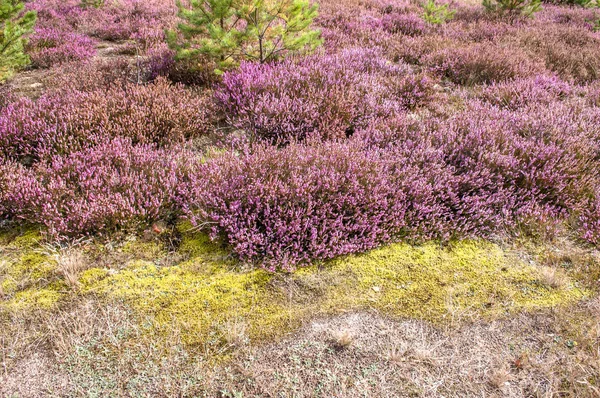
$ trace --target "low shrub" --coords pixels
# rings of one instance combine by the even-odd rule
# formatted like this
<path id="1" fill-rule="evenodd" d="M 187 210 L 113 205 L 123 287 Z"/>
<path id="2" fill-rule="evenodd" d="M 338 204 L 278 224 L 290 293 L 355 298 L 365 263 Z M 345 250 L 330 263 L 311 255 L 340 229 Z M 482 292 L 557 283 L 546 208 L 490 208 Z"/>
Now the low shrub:
<path id="1" fill-rule="evenodd" d="M 482 89 L 479 97 L 488 103 L 499 106 L 506 109 L 517 110 L 528 105 L 541 104 L 549 104 L 555 101 L 568 97 L 573 94 L 574 90 L 570 84 L 554 76 L 548 76 L 541 75 L 531 78 L 521 78 L 508 82 L 494 83 Z"/>
<path id="2" fill-rule="evenodd" d="M 209 226 L 213 237 L 223 239 L 239 257 L 247 261 L 260 262 L 272 270 L 279 268 L 290 270 L 297 264 L 317 259 L 327 259 L 337 255 L 367 250 L 389 240 L 407 226 L 407 193 L 392 180 L 384 162 L 380 161 L 377 154 L 364 151 L 350 144 L 325 143 L 317 146 L 292 144 L 281 150 L 271 146 L 260 146 L 251 153 L 241 157 L 229 152 L 204 164 L 197 172 L 200 177 L 194 182 L 186 212 L 195 227 Z"/>
<path id="3" fill-rule="evenodd" d="M 550 27 L 526 29 L 520 32 L 516 37 L 519 45 L 535 57 L 544 62 L 547 68 L 556 73 L 565 80 L 581 83 L 590 83 L 600 78 L 600 38 L 588 29 L 568 26 L 550 26 Z"/>
<path id="4" fill-rule="evenodd" d="M 419 36 L 425 34 L 429 30 L 423 19 L 416 15 L 412 14 L 389 13 L 382 16 L 381 21 L 382 26 L 385 31 L 394 34 L 401 34 L 409 36 Z"/>
<path id="5" fill-rule="evenodd" d="M 27 163 L 69 153 L 104 142 L 109 138 L 118 137 L 128 137 L 135 144 L 145 144 L 152 143 L 163 146 L 181 142 L 185 139 L 204 134 L 208 131 L 210 125 L 211 105 L 208 99 L 193 93 L 179 85 L 172 85 L 163 79 L 159 79 L 154 83 L 146 85 L 128 84 L 95 89 L 91 91 L 73 91 L 47 95 L 35 101 L 28 99 L 22 99 L 0 110 L 0 149 L 3 157 Z"/>
<path id="6" fill-rule="evenodd" d="M 596 191 L 592 197 L 588 199 L 588 201 L 584 202 L 579 216 L 579 232 L 581 239 L 599 247 L 600 245 L 600 191 Z"/>
<path id="7" fill-rule="evenodd" d="M 532 61 L 525 52 L 487 42 L 455 47 L 442 48 L 423 57 L 425 64 L 457 84 L 468 85 L 486 83 L 501 82 L 516 78 L 529 76 L 543 73 L 545 70 L 542 64 Z"/>
<path id="8" fill-rule="evenodd" d="M 324 139 L 341 138 L 352 134 L 355 129 L 365 126 L 373 119 L 392 116 L 401 109 L 403 99 L 392 93 L 391 86 L 405 80 L 407 73 L 406 67 L 391 64 L 375 51 L 356 49 L 329 56 L 314 56 L 298 61 L 287 60 L 276 64 L 264 64 L 244 63 L 238 71 L 233 71 L 224 75 L 222 85 L 215 95 L 234 126 L 251 131 L 257 138 L 286 142 L 316 134 Z M 409 95 L 420 83 L 414 82 L 413 86 L 403 90 L 403 94 Z M 410 103 L 420 100 L 415 98 L 405 100 Z"/>
<path id="9" fill-rule="evenodd" d="M 283 148 L 259 144 L 247 152 L 223 154 L 200 165 L 192 181 L 185 212 L 195 226 L 209 228 L 213 237 L 228 243 L 237 255 L 246 261 L 261 262 L 270 269 L 278 267 L 289 268 L 311 261 L 364 250 L 395 239 L 486 237 L 496 234 L 548 234 L 575 209 L 593 185 L 597 161 L 596 144 L 589 139 L 600 136 L 597 125 L 599 114 L 591 115 L 560 103 L 511 111 L 471 101 L 466 109 L 451 118 L 420 123 L 384 121 L 357 132 L 352 139 L 338 142 L 293 143 Z M 530 114 L 543 111 L 548 108 L 545 118 L 531 118 Z"/>
<path id="10" fill-rule="evenodd" d="M 129 140 L 117 139 L 102 144 L 94 148 L 71 153 L 67 156 L 54 158 L 47 164 L 39 164 L 30 170 L 19 165 L 5 165 L 6 172 L 3 178 L 5 188 L 0 206 L 4 205 L 3 212 L 30 223 L 45 225 L 50 235 L 56 238 L 89 234 L 100 234 L 126 228 L 134 228 L 161 219 L 166 220 L 178 213 L 174 194 L 179 188 L 178 172 L 180 165 L 177 154 L 145 145 L 134 146 Z"/>
<path id="11" fill-rule="evenodd" d="M 61 31 L 54 28 L 38 28 L 35 33 L 31 38 L 27 46 L 27 50 L 34 67 L 43 68 L 48 68 L 54 65 L 75 61 L 81 61 L 89 59 L 96 54 L 95 42 L 86 36 L 77 33 Z"/>

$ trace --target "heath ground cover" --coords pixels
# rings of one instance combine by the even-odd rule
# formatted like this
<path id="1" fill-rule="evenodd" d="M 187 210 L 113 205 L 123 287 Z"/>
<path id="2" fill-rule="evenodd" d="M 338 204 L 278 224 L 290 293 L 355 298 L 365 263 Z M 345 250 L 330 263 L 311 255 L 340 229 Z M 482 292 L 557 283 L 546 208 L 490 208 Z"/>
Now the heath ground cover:
<path id="1" fill-rule="evenodd" d="M 599 391 L 600 170 L 600 6 L 597 2 L 358 0 L 197 0 L 178 2 L 171 0 L 0 0 L 0 178 L 0 356 L 3 366 L 0 395 L 19 396 L 385 396 L 595 396 Z"/>

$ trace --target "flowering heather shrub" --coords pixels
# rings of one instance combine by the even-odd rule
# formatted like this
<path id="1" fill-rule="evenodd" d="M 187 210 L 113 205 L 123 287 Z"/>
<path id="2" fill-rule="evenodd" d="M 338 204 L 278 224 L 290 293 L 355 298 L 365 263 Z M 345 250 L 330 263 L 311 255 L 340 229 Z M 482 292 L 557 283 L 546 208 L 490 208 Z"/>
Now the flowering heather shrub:
<path id="1" fill-rule="evenodd" d="M 498 42 L 502 41 L 504 37 L 511 37 L 514 33 L 526 23 L 522 21 L 510 21 L 500 20 L 496 21 L 484 20 L 467 23 L 460 21 L 450 23 L 444 26 L 444 33 L 446 37 L 450 37 L 465 43 L 480 42 Z"/>
<path id="2" fill-rule="evenodd" d="M 586 98 L 589 105 L 592 106 L 596 107 L 600 107 L 600 82 L 597 82 L 588 86 L 587 86 L 584 94 Z"/>
<path id="3" fill-rule="evenodd" d="M 593 197 L 584 203 L 579 218 L 579 231 L 582 239 L 594 245 L 600 246 L 600 190 L 598 190 Z"/>
<path id="4" fill-rule="evenodd" d="M 437 34 L 432 34 L 419 37 L 403 37 L 399 40 L 394 41 L 393 45 L 388 51 L 394 60 L 401 60 L 410 64 L 415 64 L 425 66 L 428 59 L 432 54 L 441 52 L 449 48 L 456 48 L 462 45 L 459 40 L 454 39 Z"/>
<path id="5" fill-rule="evenodd" d="M 444 48 L 424 57 L 425 64 L 429 66 L 434 70 L 458 84 L 468 85 L 485 83 L 500 82 L 520 77 L 526 77 L 544 72 L 544 66 L 533 61 L 524 53 L 515 49 L 488 43 L 477 43 L 456 48 Z"/>
<path id="6" fill-rule="evenodd" d="M 97 58 L 84 63 L 80 62 L 73 62 L 61 64 L 60 68 L 55 68 L 50 70 L 44 82 L 47 87 L 46 94 L 63 93 L 65 96 L 74 91 L 89 92 L 100 90 L 107 90 L 112 87 L 119 86 L 124 87 L 133 82 L 136 82 L 139 74 L 137 68 L 132 65 L 125 59 L 116 57 L 107 59 Z"/>
<path id="7" fill-rule="evenodd" d="M 275 141 L 286 141 L 303 138 L 315 134 L 325 138 L 343 138 L 359 127 L 367 125 L 373 119 L 391 116 L 401 108 L 403 99 L 398 97 L 391 90 L 395 82 L 400 87 L 400 91 L 408 95 L 414 91 L 418 97 L 406 99 L 406 103 L 418 102 L 421 97 L 421 82 L 403 82 L 407 72 L 405 68 L 391 64 L 374 51 L 354 49 L 333 56 L 313 56 L 297 62 L 289 60 L 276 64 L 243 64 L 239 70 L 225 74 L 222 85 L 216 94 L 217 98 L 234 126 L 250 131 L 260 138 Z"/>
<path id="8" fill-rule="evenodd" d="M 585 173 L 589 161 L 577 148 L 577 139 L 568 132 L 557 130 L 559 126 L 540 120 L 531 120 L 529 113 L 535 109 L 528 109 L 518 112 L 501 111 L 494 108 L 473 105 L 466 111 L 451 119 L 446 129 L 442 142 L 447 151 L 446 160 L 464 178 L 462 189 L 472 184 L 479 179 L 486 177 L 486 191 L 481 199 L 498 201 L 501 217 L 510 223 L 511 217 L 510 213 L 518 214 L 524 208 L 531 207 L 535 208 L 546 207 L 548 211 L 556 215 L 571 208 L 576 202 L 580 187 L 580 179 Z M 569 111 L 564 107 L 552 109 L 558 111 Z"/>
<path id="9" fill-rule="evenodd" d="M 571 85 L 554 76 L 547 76 L 541 75 L 531 78 L 520 78 L 509 82 L 495 83 L 482 89 L 481 95 L 479 97 L 488 103 L 509 109 L 516 110 L 527 105 L 540 104 L 549 104 L 553 102 L 570 96 L 574 91 Z"/>
<path id="10" fill-rule="evenodd" d="M 30 58 L 34 67 L 45 68 L 66 62 L 87 60 L 95 55 L 96 51 L 94 41 L 87 37 L 76 33 L 62 31 L 52 28 L 39 28 L 31 38 L 27 47 Z"/>
<path id="11" fill-rule="evenodd" d="M 557 102 L 546 105 L 527 106 L 516 111 L 504 110 L 474 101 L 467 104 L 468 108 L 449 119 L 433 120 L 421 123 L 380 119 L 378 124 L 359 131 L 348 141 L 301 144 L 293 143 L 281 149 L 260 145 L 241 154 L 230 152 L 200 165 L 196 171 L 185 212 L 196 226 L 211 226 L 212 237 L 224 239 L 243 260 L 262 261 L 272 270 L 278 264 L 286 268 L 315 259 L 364 250 L 393 239 L 449 238 L 470 236 L 485 237 L 492 234 L 521 231 L 530 233 L 545 232 L 576 208 L 597 177 L 598 144 L 600 139 L 600 113 L 575 108 L 572 104 Z M 543 113 L 543 118 L 531 117 Z"/>
<path id="12" fill-rule="evenodd" d="M 129 137 L 135 145 L 153 143 L 163 146 L 180 142 L 185 139 L 205 133 L 209 127 L 210 104 L 206 98 L 196 95 L 179 85 L 172 85 L 163 79 L 158 79 L 155 83 L 146 85 L 128 84 L 124 86 L 116 85 L 107 89 L 103 88 L 87 92 L 75 91 L 45 96 L 36 101 L 23 99 L 0 110 L 0 148 L 3 156 L 13 160 L 38 159 L 47 159 L 57 154 L 65 154 L 101 143 L 112 137 Z"/>
<path id="13" fill-rule="evenodd" d="M 426 33 L 429 29 L 425 22 L 418 15 L 412 14 L 389 13 L 384 15 L 381 19 L 382 26 L 385 31 L 394 34 L 401 34 L 409 36 L 418 36 Z"/>
<path id="14" fill-rule="evenodd" d="M 27 170 L 22 165 L 11 162 L 0 162 L 0 220 L 14 216 L 17 212 L 21 210 L 23 206 L 23 202 L 17 193 L 21 188 L 21 186 L 27 185 L 30 182 L 28 177 L 32 176 L 33 174 Z"/>
<path id="15" fill-rule="evenodd" d="M 590 22 L 597 18 L 597 12 L 594 8 L 572 7 L 561 7 L 549 5 L 545 5 L 543 11 L 536 15 L 536 23 L 540 26 L 548 26 L 557 24 L 590 29 Z"/>
<path id="16" fill-rule="evenodd" d="M 370 249 L 390 239 L 393 233 L 399 233 L 406 224 L 404 217 L 407 212 L 406 194 L 389 179 L 384 162 L 378 161 L 378 157 L 349 144 L 324 143 L 318 146 L 294 144 L 280 150 L 271 146 L 260 146 L 251 154 L 239 157 L 229 152 L 202 165 L 198 173 L 200 177 L 193 185 L 186 213 L 195 226 L 211 225 L 212 236 L 221 238 L 230 245 L 236 254 L 246 261 L 262 261 L 271 270 L 278 268 L 291 269 L 294 265 L 316 259 L 327 259 L 337 255 Z"/>
<path id="17" fill-rule="evenodd" d="M 434 95 L 433 84 L 434 86 L 434 81 L 425 74 L 408 74 L 405 77 L 393 80 L 388 82 L 392 95 L 393 93 L 405 109 L 413 110 L 419 106 L 424 105 L 430 102 Z"/>
<path id="18" fill-rule="evenodd" d="M 80 5 L 80 0 L 36 0 L 28 3 L 28 8 L 36 11 L 38 16 L 38 26 L 43 28 L 54 29 L 65 32 L 75 32 L 80 24 L 85 15 L 85 11 Z"/>
<path id="19" fill-rule="evenodd" d="M 177 20 L 176 18 L 177 8 L 174 2 L 158 0 L 121 0 L 117 2 L 107 2 L 104 6 L 97 8 L 92 7 L 86 8 L 85 18 L 81 21 L 83 29 L 91 35 L 106 40 L 120 40 L 133 39 L 142 44 L 144 48 L 150 48 L 156 43 L 164 41 L 164 30 L 173 27 Z"/>
<path id="20" fill-rule="evenodd" d="M 520 46 L 545 63 L 547 68 L 557 73 L 561 78 L 579 83 L 588 83 L 598 79 L 600 75 L 600 37 L 587 29 L 556 25 L 540 28 L 523 30 L 516 36 Z"/>
<path id="21" fill-rule="evenodd" d="M 28 222 L 45 225 L 49 233 L 55 237 L 102 233 L 124 228 L 135 228 L 141 223 L 148 223 L 161 219 L 167 219 L 177 212 L 173 194 L 177 192 L 179 184 L 178 171 L 180 166 L 177 154 L 145 145 L 133 146 L 129 140 L 117 139 L 94 148 L 76 152 L 64 157 L 55 157 L 47 164 L 38 164 L 33 170 L 17 166 L 9 166 L 11 174 L 5 178 L 7 189 L 1 198 L 4 205 L 10 204 L 9 213 Z"/>

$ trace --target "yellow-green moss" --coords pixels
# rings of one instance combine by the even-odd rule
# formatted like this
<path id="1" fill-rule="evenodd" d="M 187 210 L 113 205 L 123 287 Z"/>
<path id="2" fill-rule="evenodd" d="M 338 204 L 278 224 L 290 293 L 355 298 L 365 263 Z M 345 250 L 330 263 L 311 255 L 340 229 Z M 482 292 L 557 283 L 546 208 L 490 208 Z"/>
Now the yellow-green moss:
<path id="1" fill-rule="evenodd" d="M 206 261 L 221 261 L 228 255 L 227 251 L 222 248 L 217 244 L 211 241 L 208 235 L 202 232 L 194 232 L 193 226 L 188 222 L 180 222 L 177 226 L 177 230 L 181 233 L 182 237 L 179 249 L 180 253 L 188 255 L 192 259 L 200 257 Z"/>
<path id="2" fill-rule="evenodd" d="M 55 263 L 48 255 L 34 251 L 26 251 L 8 269 L 9 274 L 15 277 L 27 276 L 35 280 L 44 278 L 51 274 L 55 269 Z"/>
<path id="3" fill-rule="evenodd" d="M 477 241 L 463 241 L 445 249 L 433 243 L 420 246 L 395 244 L 360 255 L 344 257 L 328 262 L 324 266 L 304 268 L 289 276 L 269 274 L 261 270 L 244 272 L 234 271 L 227 263 L 215 261 L 220 252 L 217 247 L 211 252 L 210 243 L 196 237 L 202 248 L 192 252 L 192 259 L 176 266 L 161 268 L 150 262 L 137 261 L 112 276 L 94 270 L 94 278 L 84 272 L 81 281 L 84 292 L 95 292 L 110 298 L 126 301 L 142 315 L 153 320 L 152 329 L 156 331 L 173 327 L 182 330 L 184 342 L 205 344 L 219 338 L 219 331 L 231 320 L 244 323 L 249 337 L 254 340 L 282 334 L 308 316 L 371 308 L 394 316 L 422 318 L 438 322 L 450 314 L 470 313 L 482 316 L 499 315 L 521 310 L 549 307 L 574 301 L 584 296 L 585 292 L 571 285 L 555 289 L 543 284 L 536 268 L 520 262 L 494 244 Z M 198 267 L 203 262 L 211 266 Z"/>
<path id="4" fill-rule="evenodd" d="M 8 246 L 9 248 L 16 249 L 31 249 L 35 247 L 39 246 L 39 242 L 42 240 L 40 230 L 31 228 L 33 229 L 28 229 L 21 233 L 13 239 Z"/>
<path id="5" fill-rule="evenodd" d="M 13 298 L 4 302 L 0 301 L 0 308 L 9 311 L 15 311 L 48 310 L 53 308 L 58 302 L 61 299 L 62 295 L 59 290 L 58 286 L 48 286 L 50 287 L 40 289 L 32 288 L 16 293 Z"/>
<path id="6" fill-rule="evenodd" d="M 165 251 L 163 245 L 157 242 L 148 242 L 135 239 L 128 241 L 123 245 L 122 249 L 123 253 L 132 255 L 136 258 L 146 259 L 150 260 L 159 258 L 165 255 Z"/>
<path id="7" fill-rule="evenodd" d="M 79 276 L 79 282 L 84 286 L 92 286 L 108 276 L 109 275 L 109 271 L 105 269 L 97 268 L 92 268 L 82 272 Z"/>

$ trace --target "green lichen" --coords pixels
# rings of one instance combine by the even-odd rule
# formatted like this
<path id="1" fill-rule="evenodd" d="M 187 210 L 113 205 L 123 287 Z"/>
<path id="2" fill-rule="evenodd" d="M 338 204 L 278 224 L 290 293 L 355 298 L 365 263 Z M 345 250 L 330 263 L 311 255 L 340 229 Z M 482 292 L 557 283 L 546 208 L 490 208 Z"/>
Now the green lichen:
<path id="1" fill-rule="evenodd" d="M 4 232 L 2 238 L 2 243 L 0 246 L 0 255 L 2 259 L 0 262 L 0 296 L 4 299 L 16 298 L 20 291 L 26 291 L 29 289 L 43 288 L 51 282 L 56 271 L 56 262 L 51 256 L 42 252 L 40 244 L 41 238 L 39 231 L 32 229 L 27 229 L 23 232 L 18 230 L 13 230 Z"/>
<path id="2" fill-rule="evenodd" d="M 479 241 L 465 241 L 454 244 L 450 249 L 441 248 L 433 243 L 420 246 L 412 246 L 405 244 L 394 244 L 365 254 L 335 260 L 324 272 L 328 277 L 341 282 L 334 288 L 327 291 L 324 301 L 325 308 L 338 308 L 342 306 L 354 308 L 372 307 L 393 315 L 422 318 L 435 321 L 456 313 L 474 313 L 484 316 L 502 315 L 516 311 L 550 307 L 579 299 L 586 293 L 571 285 L 558 289 L 544 285 L 536 268 L 526 265 L 506 253 L 499 246 Z"/>
<path id="3" fill-rule="evenodd" d="M 82 274 L 82 291 L 97 293 L 107 298 L 127 302 L 145 319 L 151 319 L 153 332 L 176 329 L 181 331 L 183 340 L 190 344 L 220 343 L 224 326 L 233 321 L 246 325 L 245 332 L 252 341 L 280 335 L 293 328 L 309 316 L 372 308 L 389 315 L 441 321 L 447 316 L 466 313 L 481 316 L 497 316 L 517 311 L 551 307 L 572 302 L 581 298 L 587 293 L 569 284 L 556 288 L 544 284 L 536 268 L 521 262 L 493 244 L 479 241 L 458 242 L 447 249 L 433 243 L 418 246 L 395 244 L 360 255 L 344 257 L 328 262 L 324 266 L 303 268 L 291 275 L 270 274 L 261 270 L 235 271 L 228 262 L 215 260 L 223 253 L 208 241 L 195 237 L 195 242 L 202 242 L 202 248 L 190 253 L 191 259 L 176 266 L 162 268 L 148 261 L 134 261 L 126 268 L 111 275 L 97 271 Z"/>

